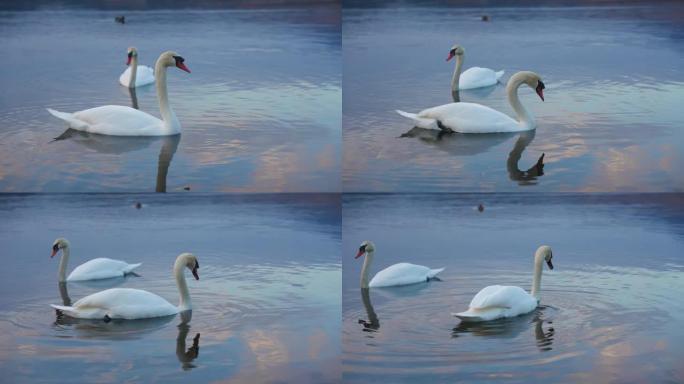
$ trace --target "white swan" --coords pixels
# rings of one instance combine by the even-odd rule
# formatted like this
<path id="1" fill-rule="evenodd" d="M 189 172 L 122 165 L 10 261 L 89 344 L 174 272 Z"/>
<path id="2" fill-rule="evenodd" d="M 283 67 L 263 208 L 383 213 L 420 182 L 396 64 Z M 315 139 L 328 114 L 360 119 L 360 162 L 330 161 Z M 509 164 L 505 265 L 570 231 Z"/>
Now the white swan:
<path id="1" fill-rule="evenodd" d="M 550 246 L 540 246 L 535 253 L 534 268 L 534 275 L 532 288 L 530 293 L 525 292 L 522 288 L 514 286 L 505 286 L 495 285 L 486 287 L 476 294 L 472 300 L 467 311 L 453 314 L 455 316 L 464 321 L 487 321 L 496 319 L 513 317 L 531 312 L 538 306 L 540 299 L 540 290 L 543 262 L 545 261 L 550 269 L 553 269 L 552 259 L 553 255 Z"/>
<path id="2" fill-rule="evenodd" d="M 153 83 L 155 80 L 153 68 L 143 65 L 138 65 L 138 53 L 135 47 L 128 47 L 127 63 L 125 64 L 129 67 L 119 76 L 119 82 L 124 86 L 131 88 L 139 87 Z"/>
<path id="3" fill-rule="evenodd" d="M 522 71 L 513 75 L 509 80 L 506 88 L 508 101 L 517 115 L 517 120 L 491 108 L 478 104 L 465 102 L 451 103 L 427 109 L 415 114 L 397 110 L 400 115 L 412 119 L 417 127 L 431 129 L 442 129 L 462 133 L 493 133 L 526 131 L 536 128 L 536 122 L 534 118 L 520 102 L 517 90 L 523 83 L 534 89 L 540 98 L 544 101 L 543 90 L 545 86 L 538 74 L 527 71 Z"/>
<path id="4" fill-rule="evenodd" d="M 58 238 L 53 242 L 51 258 L 55 256 L 61 248 L 62 254 L 59 265 L 58 282 L 93 280 L 120 277 L 132 272 L 136 268 L 143 263 L 129 264 L 123 261 L 106 258 L 96 258 L 89 261 L 78 266 L 65 278 L 67 265 L 70 254 L 70 243 L 65 238 Z"/>
<path id="5" fill-rule="evenodd" d="M 504 74 L 503 70 L 496 72 L 490 68 L 472 67 L 461 73 L 465 50 L 460 45 L 454 45 L 451 49 L 447 58 L 446 61 L 450 60 L 454 57 L 456 57 L 456 65 L 452 77 L 451 86 L 452 92 L 460 90 L 474 89 L 496 85 Z"/>
<path id="6" fill-rule="evenodd" d="M 183 253 L 178 256 L 175 262 L 173 270 L 180 294 L 180 304 L 175 306 L 159 296 L 143 290 L 126 288 L 114 288 L 95 293 L 78 300 L 71 306 L 50 305 L 54 308 L 71 317 L 86 319 L 103 319 L 107 321 L 114 319 L 136 319 L 160 317 L 174 315 L 181 311 L 192 310 L 191 301 L 183 270 L 184 266 L 191 270 L 196 280 L 199 280 L 198 269 L 199 265 L 195 256 L 189 253 Z"/>
<path id="7" fill-rule="evenodd" d="M 407 263 L 400 263 L 389 266 L 376 274 L 369 283 L 368 276 L 370 265 L 374 256 L 374 244 L 369 241 L 363 241 L 355 258 L 358 258 L 365 254 L 365 258 L 361 273 L 361 288 L 395 286 L 412 284 L 425 282 L 434 277 L 445 269 L 444 268 L 436 269 L 431 269 L 424 266 Z"/>
<path id="8" fill-rule="evenodd" d="M 161 120 L 149 114 L 127 106 L 109 105 L 93 108 L 72 113 L 60 112 L 47 108 L 51 114 L 65 121 L 70 128 L 87 132 L 107 135 L 126 136 L 161 136 L 177 134 L 181 131 L 180 123 L 168 102 L 168 98 L 166 82 L 166 68 L 173 66 L 190 73 L 190 70 L 184 65 L 184 59 L 175 52 L 167 51 L 160 55 L 155 65 L 156 89 L 162 118 Z"/>

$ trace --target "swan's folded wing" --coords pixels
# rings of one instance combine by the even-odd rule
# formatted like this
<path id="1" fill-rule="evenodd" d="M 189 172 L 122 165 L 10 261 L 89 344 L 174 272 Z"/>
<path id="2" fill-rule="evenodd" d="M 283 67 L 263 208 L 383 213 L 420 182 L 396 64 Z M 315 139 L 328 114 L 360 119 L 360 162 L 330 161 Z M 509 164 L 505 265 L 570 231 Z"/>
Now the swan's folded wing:
<path id="1" fill-rule="evenodd" d="M 99 307 L 75 307 L 63 306 L 51 304 L 51 308 L 52 307 L 60 311 L 64 314 L 68 316 L 76 318 L 93 319 L 99 319 L 103 318 L 107 313 L 107 309 Z"/>
<path id="2" fill-rule="evenodd" d="M 149 84 L 154 83 L 155 80 L 153 68 L 143 65 L 139 65 L 137 70 L 136 81 L 136 86 L 140 86 Z"/>
<path id="3" fill-rule="evenodd" d="M 487 308 L 510 308 L 514 306 L 516 302 L 522 299 L 524 300 L 529 294 L 519 287 L 513 286 L 508 286 L 495 285 L 486 287 L 476 294 L 470 304 L 470 309 L 477 309 L 481 310 Z"/>
<path id="4" fill-rule="evenodd" d="M 461 74 L 459 88 L 463 90 L 491 86 L 496 84 L 498 80 L 497 75 L 494 71 L 488 68 L 472 67 Z"/>
<path id="5" fill-rule="evenodd" d="M 143 290 L 128 288 L 112 288 L 84 297 L 72 305 L 80 313 L 83 307 L 90 311 L 96 308 L 102 309 L 112 318 L 121 318 L 128 319 L 158 317 L 176 314 L 178 312 L 177 308 L 164 299 L 155 294 Z"/>
<path id="6" fill-rule="evenodd" d="M 157 134 L 163 125 L 163 121 L 149 114 L 133 108 L 125 106 L 113 105 L 107 105 L 76 112 L 72 115 L 88 124 L 88 128 L 86 131 L 100 134 L 126 136 L 138 136 L 153 135 Z"/>
<path id="7" fill-rule="evenodd" d="M 128 270 L 129 266 L 126 262 L 105 258 L 96 258 L 78 266 L 72 271 L 67 280 L 70 281 L 103 279 L 123 276 Z"/>
<path id="8" fill-rule="evenodd" d="M 386 268 L 378 272 L 372 279 L 369 284 L 370 287 L 378 287 L 395 286 L 413 284 L 427 281 L 428 274 L 430 273 L 430 269 L 426 267 L 409 263 L 397 263 Z"/>
<path id="9" fill-rule="evenodd" d="M 521 124 L 505 114 L 481 104 L 462 102 L 460 103 L 453 103 L 431 109 L 421 112 L 421 117 L 424 112 L 428 115 L 440 121 L 442 125 L 460 133 L 481 133 L 510 132 L 522 130 Z"/>

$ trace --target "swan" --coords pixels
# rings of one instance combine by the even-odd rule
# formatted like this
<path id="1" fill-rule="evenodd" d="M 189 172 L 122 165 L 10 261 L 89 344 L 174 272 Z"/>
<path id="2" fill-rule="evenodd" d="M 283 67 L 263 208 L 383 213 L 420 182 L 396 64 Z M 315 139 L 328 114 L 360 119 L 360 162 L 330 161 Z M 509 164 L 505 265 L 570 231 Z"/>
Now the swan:
<path id="1" fill-rule="evenodd" d="M 399 110 L 395 111 L 405 117 L 412 119 L 417 127 L 429 129 L 440 129 L 461 133 L 494 133 L 527 131 L 536 128 L 536 122 L 534 118 L 520 102 L 517 91 L 521 84 L 525 84 L 534 89 L 540 98 L 544 101 L 543 89 L 546 87 L 537 73 L 526 71 L 522 71 L 513 75 L 509 80 L 506 88 L 508 101 L 516 113 L 517 120 L 491 108 L 478 104 L 465 102 L 451 103 L 423 110 L 417 114 L 409 113 Z"/>
<path id="2" fill-rule="evenodd" d="M 70 254 L 70 245 L 69 241 L 63 238 L 58 238 L 53 242 L 51 258 L 55 256 L 61 248 L 62 254 L 59 265 L 58 282 L 93 280 L 120 277 L 132 272 L 135 268 L 139 267 L 143 263 L 129 264 L 123 261 L 106 258 L 98 258 L 90 260 L 78 266 L 65 278 L 67 265 Z"/>
<path id="3" fill-rule="evenodd" d="M 444 268 L 436 269 L 431 269 L 424 266 L 407 263 L 400 263 L 392 265 L 382 270 L 376 274 L 370 282 L 368 280 L 369 269 L 374 255 L 374 244 L 369 241 L 364 241 L 361 245 L 355 259 L 365 255 L 365 258 L 361 273 L 361 288 L 397 286 L 426 282 L 444 270 Z"/>
<path id="4" fill-rule="evenodd" d="M 138 53 L 136 47 L 128 47 L 127 63 L 125 64 L 129 67 L 119 76 L 119 81 L 124 87 L 133 88 L 150 84 L 155 82 L 154 72 L 152 68 L 144 65 L 138 65 Z"/>
<path id="5" fill-rule="evenodd" d="M 56 117 L 65 121 L 70 128 L 82 131 L 107 135 L 124 136 L 161 136 L 179 134 L 181 130 L 180 123 L 168 102 L 168 98 L 166 82 L 166 67 L 175 66 L 189 74 L 190 70 L 184 65 L 184 58 L 171 50 L 160 54 L 155 66 L 156 88 L 162 118 L 161 120 L 149 114 L 127 106 L 107 105 L 71 113 L 59 112 L 49 108 L 46 110 Z"/>
<path id="6" fill-rule="evenodd" d="M 50 305 L 67 316 L 84 319 L 103 319 L 107 321 L 114 319 L 138 319 L 168 316 L 192 309 L 191 301 L 183 270 L 184 266 L 190 269 L 195 279 L 199 280 L 198 270 L 199 264 L 196 257 L 189 253 L 182 253 L 176 259 L 173 270 L 180 294 L 180 304 L 175 306 L 159 296 L 144 290 L 125 288 L 112 288 L 89 295 L 77 301 L 71 306 Z"/>
<path id="7" fill-rule="evenodd" d="M 530 293 L 525 292 L 522 288 L 514 286 L 505 286 L 495 285 L 486 287 L 479 291 L 472 300 L 467 311 L 453 314 L 463 321 L 469 321 L 473 322 L 482 321 L 488 321 L 503 318 L 513 317 L 531 312 L 539 305 L 540 299 L 540 290 L 542 270 L 543 268 L 542 263 L 545 261 L 550 269 L 553 269 L 552 259 L 553 255 L 550 246 L 539 246 L 535 254 L 534 263 L 534 275 L 532 288 Z"/>
<path id="8" fill-rule="evenodd" d="M 447 62 L 456 56 L 456 65 L 452 76 L 451 87 L 452 92 L 463 90 L 479 88 L 492 86 L 497 84 L 503 75 L 505 71 L 495 71 L 489 68 L 473 67 L 468 69 L 461 74 L 461 70 L 464 59 L 465 50 L 460 45 L 454 45 L 449 52 L 449 54 L 446 60 Z"/>

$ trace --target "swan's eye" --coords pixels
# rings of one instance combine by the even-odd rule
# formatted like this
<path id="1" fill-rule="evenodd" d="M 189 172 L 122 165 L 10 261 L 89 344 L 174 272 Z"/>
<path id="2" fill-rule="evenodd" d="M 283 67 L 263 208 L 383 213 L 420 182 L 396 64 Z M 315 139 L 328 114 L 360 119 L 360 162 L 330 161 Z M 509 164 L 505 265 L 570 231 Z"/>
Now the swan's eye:
<path id="1" fill-rule="evenodd" d="M 544 83 L 540 80 L 539 79 L 537 88 L 540 89 L 545 89 L 545 87 Z"/>
<path id="2" fill-rule="evenodd" d="M 131 58 L 133 54 L 134 53 L 130 52 L 128 54 L 128 58 Z"/>
<path id="3" fill-rule="evenodd" d="M 173 57 L 178 64 L 178 62 L 182 63 L 184 62 L 184 58 L 180 56 L 173 56 Z"/>
<path id="4" fill-rule="evenodd" d="M 54 244 L 52 248 L 53 250 L 53 251 L 57 252 L 59 248 L 59 245 L 58 244 Z"/>

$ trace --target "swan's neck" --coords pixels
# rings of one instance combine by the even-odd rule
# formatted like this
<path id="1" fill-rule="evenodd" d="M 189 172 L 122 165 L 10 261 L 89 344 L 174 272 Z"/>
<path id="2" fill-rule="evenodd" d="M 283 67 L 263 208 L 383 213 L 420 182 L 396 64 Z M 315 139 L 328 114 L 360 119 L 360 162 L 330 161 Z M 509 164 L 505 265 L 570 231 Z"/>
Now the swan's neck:
<path id="1" fill-rule="evenodd" d="M 463 61 L 463 56 L 465 55 L 457 55 L 455 68 L 452 76 L 451 85 L 452 93 L 458 91 L 459 87 L 459 82 Z"/>
<path id="2" fill-rule="evenodd" d="M 175 134 L 180 132 L 180 124 L 174 112 L 169 104 L 168 100 L 167 83 L 166 84 L 167 67 L 162 62 L 160 57 L 155 66 L 155 72 L 156 88 L 160 109 L 161 116 L 168 134 Z"/>
<path id="3" fill-rule="evenodd" d="M 531 129 L 535 127 L 536 123 L 532 115 L 528 111 L 521 103 L 518 96 L 518 90 L 521 84 L 523 84 L 523 79 L 511 78 L 507 86 L 507 96 L 509 103 L 515 112 L 518 122 L 526 128 Z"/>
<path id="4" fill-rule="evenodd" d="M 370 299 L 370 292 L 368 288 L 362 288 L 361 291 L 362 296 L 362 300 L 366 310 L 370 324 L 370 325 L 375 326 L 379 326 L 379 319 L 374 309 Z"/>
<path id="5" fill-rule="evenodd" d="M 374 255 L 374 251 L 370 251 L 372 252 L 367 252 L 367 253 L 364 259 L 364 262 L 361 273 L 361 283 L 360 281 L 361 288 L 368 288 L 369 286 L 369 276 L 368 278 L 370 266 Z"/>
<path id="6" fill-rule="evenodd" d="M 131 62 L 129 68 L 130 66 L 130 75 L 128 88 L 135 88 L 137 72 L 138 63 L 138 59 L 137 54 L 132 56 Z"/>
<path id="7" fill-rule="evenodd" d="M 60 281 L 58 284 L 60 292 L 60 295 L 62 299 L 63 305 L 67 306 L 71 306 L 71 300 L 68 294 L 67 286 L 66 282 Z"/>
<path id="8" fill-rule="evenodd" d="M 184 273 L 185 264 L 185 260 L 181 259 L 177 260 L 174 266 L 174 273 L 177 284 L 179 291 L 180 299 L 178 307 L 179 311 L 183 311 L 192 309 L 192 304 Z"/>
<path id="9" fill-rule="evenodd" d="M 535 297 L 539 301 L 540 299 L 540 293 L 541 279 L 544 259 L 543 255 L 537 255 L 535 257 L 533 282 L 531 292 L 530 294 Z"/>
<path id="10" fill-rule="evenodd" d="M 58 281 L 61 282 L 65 282 L 66 280 L 66 270 L 68 261 L 70 254 L 70 252 L 69 247 L 66 247 L 62 249 L 62 255 L 60 259 L 58 274 Z"/>

